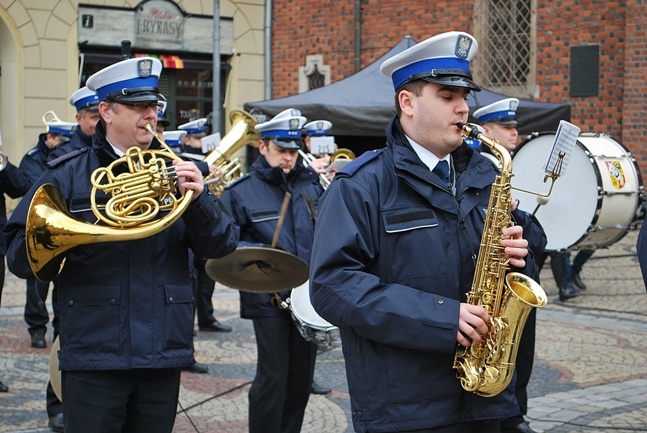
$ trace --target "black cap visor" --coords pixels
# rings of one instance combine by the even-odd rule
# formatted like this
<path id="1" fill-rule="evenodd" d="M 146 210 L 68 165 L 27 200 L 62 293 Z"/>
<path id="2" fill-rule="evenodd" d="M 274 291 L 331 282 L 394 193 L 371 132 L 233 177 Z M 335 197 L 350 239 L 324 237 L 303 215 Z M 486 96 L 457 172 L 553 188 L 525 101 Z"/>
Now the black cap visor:
<path id="1" fill-rule="evenodd" d="M 425 81 L 447 86 L 456 87 L 460 87 L 467 88 L 474 91 L 482 91 L 481 87 L 475 84 L 470 77 L 458 76 L 436 76 L 438 77 L 429 76 L 420 78 Z"/>
<path id="2" fill-rule="evenodd" d="M 138 102 L 161 101 L 165 100 L 164 96 L 160 94 L 158 88 L 154 87 L 142 87 L 140 88 L 122 89 L 122 91 L 113 93 L 106 96 L 105 101 L 123 102 Z"/>
<path id="3" fill-rule="evenodd" d="M 301 147 L 299 142 L 297 141 L 292 140 L 280 137 L 274 137 L 270 139 L 273 142 L 279 147 L 284 149 L 295 150 L 300 149 Z"/>

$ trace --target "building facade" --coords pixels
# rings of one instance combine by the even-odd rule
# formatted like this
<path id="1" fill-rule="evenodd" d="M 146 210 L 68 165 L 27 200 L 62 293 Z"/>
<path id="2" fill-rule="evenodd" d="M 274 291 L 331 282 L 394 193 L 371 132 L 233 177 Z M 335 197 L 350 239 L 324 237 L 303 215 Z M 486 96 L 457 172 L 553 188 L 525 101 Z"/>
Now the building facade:
<path id="1" fill-rule="evenodd" d="M 640 123 L 647 115 L 646 84 L 647 72 L 647 5 L 641 0 L 616 1 L 584 0 L 545 1 L 529 0 L 502 1 L 498 0 L 415 0 L 404 2 L 397 0 L 323 0 L 314 8 L 309 0 L 274 0 L 272 31 L 272 96 L 276 98 L 295 94 L 303 90 L 304 70 L 313 59 L 321 63 L 314 75 L 324 71 L 325 79 L 334 82 L 358 71 L 387 51 L 408 34 L 417 42 L 444 31 L 458 30 L 472 33 L 479 41 L 479 51 L 474 62 L 475 80 L 487 88 L 507 95 L 543 102 L 571 104 L 571 121 L 587 132 L 609 135 L 629 149 L 640 163 L 642 174 L 647 174 L 647 133 Z"/>
<path id="2" fill-rule="evenodd" d="M 214 41 L 213 22 L 214 0 L 87 0 L 83 2 L 76 0 L 45 1 L 39 0 L 0 0 L 0 130 L 3 145 L 1 149 L 16 165 L 25 153 L 37 143 L 38 135 L 45 131 L 44 116 L 48 113 L 64 121 L 74 121 L 75 109 L 68 102 L 69 96 L 82 85 L 92 73 L 123 58 L 122 40 L 130 40 L 130 56 L 156 56 L 164 65 L 159 89 L 170 99 L 166 115 L 173 121 L 171 127 L 209 114 L 213 108 L 213 53 Z M 225 114 L 234 109 L 239 109 L 245 101 L 264 99 L 265 17 L 265 0 L 219 0 L 220 92 Z M 222 116 L 224 126 L 229 127 L 226 116 Z"/>
<path id="3" fill-rule="evenodd" d="M 571 104 L 571 121 L 587 132 L 607 134 L 628 148 L 639 161 L 643 173 L 647 173 L 647 133 L 640 122 L 647 116 L 645 82 L 647 58 L 647 5 L 642 1 L 567 0 L 563 1 L 437 0 L 323 0 L 315 3 L 307 0 L 123 0 L 57 0 L 0 0 L 0 130 L 3 146 L 1 150 L 15 163 L 35 144 L 38 134 L 44 131 L 43 114 L 52 110 L 63 120 L 73 120 L 74 110 L 67 100 L 92 72 L 121 58 L 120 40 L 132 39 L 132 55 L 158 55 L 165 65 L 160 86 L 169 99 L 169 114 L 173 125 L 208 114 L 212 107 L 213 27 L 209 28 L 216 3 L 220 13 L 220 85 L 225 130 L 227 113 L 247 102 L 292 95 L 345 78 L 363 68 L 408 35 L 418 42 L 443 31 L 464 30 L 476 35 L 480 49 L 473 66 L 477 82 L 494 91 L 535 101 Z M 170 19 L 183 20 L 181 39 L 177 36 Z M 158 32 L 157 38 L 141 34 Z"/>

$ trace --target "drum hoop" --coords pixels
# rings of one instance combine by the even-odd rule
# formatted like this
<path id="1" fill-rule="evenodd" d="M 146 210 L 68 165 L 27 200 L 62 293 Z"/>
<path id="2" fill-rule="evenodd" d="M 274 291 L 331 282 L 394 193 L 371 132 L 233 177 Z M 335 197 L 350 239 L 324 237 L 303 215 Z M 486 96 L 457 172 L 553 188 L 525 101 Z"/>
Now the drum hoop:
<path id="1" fill-rule="evenodd" d="M 627 229 L 611 242 L 611 244 L 616 242 L 624 237 L 635 223 L 640 215 L 642 209 L 647 198 L 643 190 L 643 181 L 642 176 L 638 162 L 627 147 L 607 134 L 593 133 L 582 133 L 581 136 L 588 138 L 597 138 L 610 140 L 622 149 L 635 170 L 637 185 L 637 198 L 632 220 L 629 224 Z M 593 214 L 587 230 L 569 247 L 551 250 L 547 249 L 547 251 L 562 251 L 577 250 L 580 243 L 588 237 L 592 230 L 596 225 L 600 217 L 603 208 L 604 196 L 598 190 L 597 200 Z M 591 152 L 588 147 L 578 139 L 576 143 L 589 159 L 598 186 L 603 186 L 603 180 L 599 165 L 595 159 L 596 155 Z M 556 131 L 543 131 L 541 132 L 534 132 L 526 136 L 512 153 L 514 169 L 514 156 L 529 142 L 544 135 L 555 135 Z"/>

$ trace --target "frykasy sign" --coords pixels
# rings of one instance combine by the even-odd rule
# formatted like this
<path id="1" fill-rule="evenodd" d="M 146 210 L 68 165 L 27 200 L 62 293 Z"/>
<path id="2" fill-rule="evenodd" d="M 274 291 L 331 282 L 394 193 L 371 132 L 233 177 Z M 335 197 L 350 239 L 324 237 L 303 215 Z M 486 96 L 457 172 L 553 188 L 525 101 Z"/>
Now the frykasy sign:
<path id="1" fill-rule="evenodd" d="M 204 35 L 213 35 L 213 16 L 186 14 L 172 0 L 144 0 L 133 9 L 127 8 L 81 4 L 78 7 L 79 20 L 78 37 L 79 45 L 119 47 L 122 40 L 131 40 L 133 49 L 167 50 L 210 54 L 213 53 L 213 38 Z M 219 21 L 220 39 L 220 53 L 226 55 L 233 55 L 233 19 L 221 17 Z"/>

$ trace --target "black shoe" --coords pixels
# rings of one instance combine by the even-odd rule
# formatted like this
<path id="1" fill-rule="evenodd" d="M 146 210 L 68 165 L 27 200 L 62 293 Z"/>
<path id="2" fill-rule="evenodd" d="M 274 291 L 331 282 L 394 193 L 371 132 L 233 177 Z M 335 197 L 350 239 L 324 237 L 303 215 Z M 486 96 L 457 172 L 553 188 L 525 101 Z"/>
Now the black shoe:
<path id="1" fill-rule="evenodd" d="M 35 348 L 46 348 L 46 342 L 44 337 L 44 333 L 36 333 L 32 335 L 31 336 L 31 346 Z"/>
<path id="2" fill-rule="evenodd" d="M 197 362 L 190 366 L 184 367 L 183 366 L 182 371 L 183 371 L 200 374 L 205 374 L 209 372 L 209 367 L 206 365 Z"/>
<path id="3" fill-rule="evenodd" d="M 315 382 L 313 381 L 311 389 L 311 394 L 323 395 L 328 394 L 332 391 L 330 388 L 326 388 L 319 385 Z"/>
<path id="4" fill-rule="evenodd" d="M 505 428 L 501 428 L 501 433 L 535 433 L 535 431 L 531 429 L 528 423 L 524 421 L 514 426 Z"/>
<path id="5" fill-rule="evenodd" d="M 232 327 L 225 325 L 222 324 L 217 320 L 206 326 L 200 326 L 199 329 L 200 331 L 211 332 L 230 332 L 232 331 Z"/>
<path id="6" fill-rule="evenodd" d="M 559 300 L 563 302 L 563 301 L 580 296 L 580 292 L 571 284 L 568 284 L 568 285 L 561 289 L 559 295 Z"/>
<path id="7" fill-rule="evenodd" d="M 7 386 L 0 381 L 0 392 L 8 392 L 9 390 L 8 386 Z"/>
<path id="8" fill-rule="evenodd" d="M 579 273 L 575 273 L 572 278 L 573 282 L 577 288 L 582 289 L 580 290 L 585 290 L 587 287 L 585 283 L 582 280 Z"/>
<path id="9" fill-rule="evenodd" d="M 63 413 L 59 413 L 59 414 L 49 417 L 48 426 L 52 431 L 57 432 L 63 432 L 64 430 L 64 422 Z"/>

